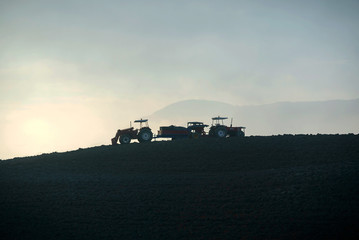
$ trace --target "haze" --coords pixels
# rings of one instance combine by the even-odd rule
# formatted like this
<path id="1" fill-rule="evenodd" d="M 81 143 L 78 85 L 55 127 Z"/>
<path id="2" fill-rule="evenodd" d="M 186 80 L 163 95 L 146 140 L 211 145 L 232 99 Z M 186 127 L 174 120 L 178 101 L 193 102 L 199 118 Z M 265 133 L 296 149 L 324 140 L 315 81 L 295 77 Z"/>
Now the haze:
<path id="1" fill-rule="evenodd" d="M 150 114 L 172 103 L 188 99 L 203 99 L 223 102 L 235 105 L 255 105 L 286 101 L 310 101 L 359 98 L 358 68 L 359 64 L 359 1 L 193 1 L 37 1 L 1 0 L 0 7 L 0 159 L 38 154 L 45 152 L 62 151 L 97 145 L 108 144 L 118 128 L 127 127 L 130 121 Z"/>

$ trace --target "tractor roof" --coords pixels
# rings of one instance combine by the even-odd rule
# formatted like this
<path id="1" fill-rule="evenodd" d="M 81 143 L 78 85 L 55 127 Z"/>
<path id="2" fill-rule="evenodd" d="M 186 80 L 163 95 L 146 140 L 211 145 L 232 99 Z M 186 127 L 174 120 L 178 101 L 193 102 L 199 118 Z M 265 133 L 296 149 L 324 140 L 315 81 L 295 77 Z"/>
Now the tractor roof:
<path id="1" fill-rule="evenodd" d="M 146 122 L 149 120 L 147 119 L 142 119 L 138 120 L 133 121 L 136 123 L 141 123 Z"/>
<path id="2" fill-rule="evenodd" d="M 224 120 L 229 118 L 227 117 L 223 117 L 217 116 L 219 117 L 213 117 L 212 120 Z"/>
<path id="3" fill-rule="evenodd" d="M 188 122 L 187 125 L 189 127 L 207 127 L 210 125 L 207 125 L 202 122 Z"/>

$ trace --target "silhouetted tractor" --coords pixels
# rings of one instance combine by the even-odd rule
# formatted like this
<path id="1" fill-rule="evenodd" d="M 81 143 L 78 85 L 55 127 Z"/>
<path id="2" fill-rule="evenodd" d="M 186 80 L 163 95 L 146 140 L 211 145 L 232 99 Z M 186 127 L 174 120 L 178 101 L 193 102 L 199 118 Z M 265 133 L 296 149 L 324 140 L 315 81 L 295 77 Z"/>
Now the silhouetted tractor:
<path id="1" fill-rule="evenodd" d="M 217 117 L 212 118 L 212 124 L 209 131 L 209 136 L 213 136 L 219 138 L 224 138 L 228 136 L 231 137 L 244 137 L 245 135 L 245 127 L 232 127 L 232 121 L 230 127 L 224 125 L 224 120 L 229 119 L 226 117 L 221 117 L 219 116 Z"/>
<path id="2" fill-rule="evenodd" d="M 139 119 L 141 120 L 136 120 L 133 122 L 141 124 L 139 129 L 135 129 L 132 127 L 125 129 L 121 130 L 121 129 L 118 130 L 115 137 L 111 139 L 112 143 L 112 145 L 116 145 L 118 141 L 118 139 L 121 144 L 128 144 L 130 143 L 132 139 L 138 139 L 139 143 L 149 142 L 153 139 L 153 134 L 151 130 L 148 125 L 148 120 L 146 119 Z"/>

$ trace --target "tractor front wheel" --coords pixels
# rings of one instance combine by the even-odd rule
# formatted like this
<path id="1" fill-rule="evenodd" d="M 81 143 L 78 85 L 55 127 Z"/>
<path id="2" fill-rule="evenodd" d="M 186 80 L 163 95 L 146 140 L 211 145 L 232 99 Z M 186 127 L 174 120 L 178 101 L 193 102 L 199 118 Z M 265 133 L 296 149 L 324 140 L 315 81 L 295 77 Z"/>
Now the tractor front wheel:
<path id="1" fill-rule="evenodd" d="M 131 137 L 129 135 L 125 134 L 126 135 L 121 135 L 119 140 L 121 144 L 129 144 L 131 140 Z"/>
<path id="2" fill-rule="evenodd" d="M 141 129 L 138 135 L 138 141 L 141 143 L 145 142 L 149 142 L 151 141 L 153 137 L 153 132 L 152 134 L 151 130 L 145 129 L 142 130 Z"/>

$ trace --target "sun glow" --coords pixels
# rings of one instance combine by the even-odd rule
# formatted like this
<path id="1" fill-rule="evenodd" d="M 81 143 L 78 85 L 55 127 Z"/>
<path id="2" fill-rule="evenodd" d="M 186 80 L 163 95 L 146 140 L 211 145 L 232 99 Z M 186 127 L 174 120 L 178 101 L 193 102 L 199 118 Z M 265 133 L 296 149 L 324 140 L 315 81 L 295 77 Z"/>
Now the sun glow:
<path id="1" fill-rule="evenodd" d="M 55 151 L 55 146 L 56 136 L 59 132 L 53 123 L 48 119 L 44 116 L 38 115 L 38 117 L 29 114 L 24 112 L 18 112 L 11 117 L 10 120 L 6 126 L 4 134 L 7 143 L 3 146 L 8 153 L 9 151 L 9 157 L 32 155 L 40 154 L 44 152 L 48 152 Z"/>
<path id="2" fill-rule="evenodd" d="M 108 138 L 108 134 L 104 129 L 103 119 L 99 116 L 96 113 L 91 107 L 84 104 L 68 103 L 60 103 L 56 104 L 47 104 L 29 105 L 25 108 L 13 111 L 5 117 L 6 123 L 2 129 L 0 137 L 4 139 L 5 143 L 0 148 L 0 152 L 8 153 L 1 158 L 17 157 L 35 155 L 44 153 L 59 152 L 77 149 L 81 147 L 86 147 L 98 145 L 109 142 Z"/>
<path id="3" fill-rule="evenodd" d="M 33 140 L 37 142 L 41 145 L 45 143 L 49 142 L 54 134 L 52 133 L 54 129 L 48 121 L 44 119 L 38 118 L 31 118 L 33 119 L 26 120 L 23 124 L 23 129 L 22 129 L 24 134 L 27 138 L 29 140 Z"/>

